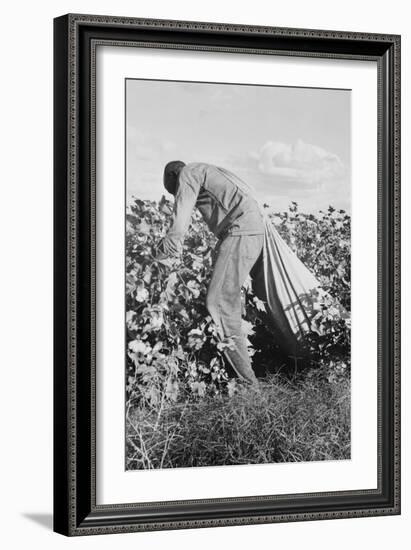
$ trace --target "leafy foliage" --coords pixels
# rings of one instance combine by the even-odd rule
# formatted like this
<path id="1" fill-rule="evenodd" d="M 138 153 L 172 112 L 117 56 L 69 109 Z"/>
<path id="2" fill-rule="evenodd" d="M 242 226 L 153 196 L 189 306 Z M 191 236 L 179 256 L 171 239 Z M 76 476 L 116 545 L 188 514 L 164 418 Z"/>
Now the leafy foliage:
<path id="1" fill-rule="evenodd" d="M 351 278 L 351 217 L 343 210 L 337 210 L 330 206 L 326 212 L 320 211 L 318 216 L 299 212 L 297 203 L 292 202 L 287 212 L 271 214 L 271 218 L 281 236 L 300 259 L 315 275 L 322 285 L 322 289 L 326 292 L 319 304 L 319 310 L 314 319 L 316 330 L 310 335 L 311 359 L 322 366 L 336 363 L 337 373 L 341 367 L 349 365 L 350 340 L 351 328 L 350 316 Z"/>
<path id="2" fill-rule="evenodd" d="M 339 302 L 348 310 L 350 309 L 350 278 L 351 262 L 350 247 L 351 217 L 343 210 L 336 210 L 330 206 L 326 212 L 320 211 L 319 215 L 299 213 L 297 202 L 292 202 L 288 212 L 271 214 L 272 220 L 280 234 L 301 260 L 316 276 L 322 284 L 324 289 L 330 292 L 332 296 L 338 297 Z"/>
<path id="3" fill-rule="evenodd" d="M 181 259 L 156 261 L 156 246 L 168 229 L 172 207 L 164 198 L 159 202 L 135 200 L 128 208 L 126 234 L 126 277 L 127 383 L 128 405 L 146 410 L 155 410 L 160 415 L 168 403 L 194 403 L 201 399 L 225 395 L 234 396 L 239 390 L 239 383 L 231 377 L 223 358 L 224 347 L 231 343 L 218 340 L 216 329 L 205 308 L 205 298 L 212 266 L 215 237 L 209 232 L 198 213 L 194 212 Z M 273 222 L 286 242 L 315 274 L 331 297 L 337 297 L 347 311 L 350 306 L 350 217 L 343 211 L 335 211 L 331 206 L 327 212 L 316 215 L 299 213 L 296 202 L 292 204 L 287 212 L 270 214 Z M 335 383 L 349 371 L 349 318 L 342 319 L 334 301 L 325 295 L 316 320 L 317 330 L 311 336 L 311 367 L 322 367 L 328 374 L 330 383 Z M 254 294 L 249 280 L 243 291 L 245 317 L 243 326 L 256 372 L 260 375 L 289 367 L 289 358 L 282 357 L 277 344 L 260 318 L 265 305 Z"/>

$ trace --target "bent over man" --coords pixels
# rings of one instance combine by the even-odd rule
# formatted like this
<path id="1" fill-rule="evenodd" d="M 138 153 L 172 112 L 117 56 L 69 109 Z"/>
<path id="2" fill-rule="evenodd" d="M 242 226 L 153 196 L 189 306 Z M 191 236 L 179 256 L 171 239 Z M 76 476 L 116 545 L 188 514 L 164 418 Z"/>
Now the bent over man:
<path id="1" fill-rule="evenodd" d="M 161 242 L 159 248 L 161 256 L 178 256 L 182 249 L 183 240 L 188 228 L 194 206 L 198 209 L 209 228 L 218 239 L 215 262 L 207 294 L 206 306 L 217 328 L 222 339 L 232 339 L 233 345 L 225 348 L 225 356 L 239 377 L 250 383 L 256 383 L 257 379 L 252 369 L 245 339 L 241 326 L 241 288 L 254 265 L 262 252 L 264 241 L 264 222 L 258 206 L 245 183 L 232 173 L 222 168 L 204 163 L 191 163 L 187 165 L 180 161 L 174 161 L 167 164 L 164 171 L 164 185 L 167 191 L 175 197 L 173 222 L 166 236 Z"/>

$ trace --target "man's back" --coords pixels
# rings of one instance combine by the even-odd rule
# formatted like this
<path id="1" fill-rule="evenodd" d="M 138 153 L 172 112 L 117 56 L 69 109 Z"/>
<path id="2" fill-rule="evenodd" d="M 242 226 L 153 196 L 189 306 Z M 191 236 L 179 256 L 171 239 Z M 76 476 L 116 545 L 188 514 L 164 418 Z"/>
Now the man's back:
<path id="1" fill-rule="evenodd" d="M 176 188 L 174 206 L 174 216 L 172 224 L 167 234 L 162 241 L 159 248 L 162 253 L 169 256 L 176 256 L 181 252 L 183 239 L 188 229 L 194 207 L 198 208 L 210 230 L 220 239 L 228 235 L 264 235 L 264 224 L 261 212 L 257 203 L 250 193 L 250 188 L 240 179 L 232 173 L 222 168 L 207 163 L 191 163 L 184 166 L 179 173 Z"/>
<path id="2" fill-rule="evenodd" d="M 259 206 L 251 194 L 251 190 L 239 177 L 227 170 L 207 163 L 189 163 L 182 169 L 179 179 L 179 186 L 183 187 L 187 185 L 197 192 L 197 197 L 195 205 L 201 213 L 209 228 L 220 239 L 228 233 L 235 235 L 252 235 L 265 233 Z"/>

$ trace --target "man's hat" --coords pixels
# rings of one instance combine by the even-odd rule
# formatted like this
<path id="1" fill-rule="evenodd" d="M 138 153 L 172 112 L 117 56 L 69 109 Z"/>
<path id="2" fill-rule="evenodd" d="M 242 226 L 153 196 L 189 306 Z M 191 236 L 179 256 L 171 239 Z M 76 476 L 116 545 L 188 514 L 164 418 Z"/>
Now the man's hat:
<path id="1" fill-rule="evenodd" d="M 181 170 L 185 165 L 183 161 L 175 160 L 177 161 L 172 161 L 166 164 L 164 171 L 163 181 L 165 189 L 171 194 L 175 195 L 177 188 L 178 177 Z"/>

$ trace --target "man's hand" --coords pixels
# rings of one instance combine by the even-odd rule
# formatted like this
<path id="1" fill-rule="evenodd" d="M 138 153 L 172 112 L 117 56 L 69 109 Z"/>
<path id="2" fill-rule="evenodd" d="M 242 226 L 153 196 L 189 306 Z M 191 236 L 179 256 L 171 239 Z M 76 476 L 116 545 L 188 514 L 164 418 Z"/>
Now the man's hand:
<path id="1" fill-rule="evenodd" d="M 170 258 L 170 255 L 164 252 L 164 247 L 163 242 L 164 244 L 164 238 L 162 238 L 158 243 L 155 249 L 154 259 L 157 261 L 161 261 L 166 260 Z"/>
<path id="2" fill-rule="evenodd" d="M 159 268 L 161 269 L 161 267 L 164 271 L 167 269 L 171 269 L 173 266 L 175 262 L 175 259 L 169 258 L 158 258 L 157 256 L 156 261 L 157 263 Z"/>
<path id="3" fill-rule="evenodd" d="M 163 239 L 162 238 L 156 249 L 154 258 L 154 262 L 156 262 L 158 266 L 162 271 L 166 271 L 166 269 L 171 269 L 178 259 L 167 254 L 163 252 L 162 247 L 162 243 Z"/>

